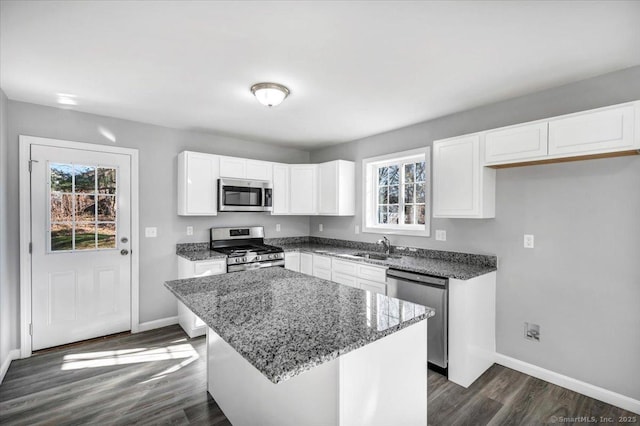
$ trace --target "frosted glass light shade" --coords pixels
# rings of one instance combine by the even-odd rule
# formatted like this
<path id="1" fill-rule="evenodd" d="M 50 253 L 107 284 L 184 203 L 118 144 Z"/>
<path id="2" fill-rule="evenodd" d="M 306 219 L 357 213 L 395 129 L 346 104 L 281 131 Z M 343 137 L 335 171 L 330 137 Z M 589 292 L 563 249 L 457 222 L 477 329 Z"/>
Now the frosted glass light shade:
<path id="1" fill-rule="evenodd" d="M 289 94 L 289 90 L 285 86 L 275 83 L 259 83 L 251 86 L 251 91 L 259 102 L 264 105 L 270 107 L 279 105 Z"/>

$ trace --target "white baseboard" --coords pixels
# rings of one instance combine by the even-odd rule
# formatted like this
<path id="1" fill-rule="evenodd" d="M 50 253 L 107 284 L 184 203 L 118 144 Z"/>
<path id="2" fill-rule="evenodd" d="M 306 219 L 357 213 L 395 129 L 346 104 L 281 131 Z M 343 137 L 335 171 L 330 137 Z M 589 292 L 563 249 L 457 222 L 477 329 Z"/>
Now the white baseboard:
<path id="1" fill-rule="evenodd" d="M 13 349 L 8 352 L 8 356 L 0 366 L 0 382 L 1 384 L 3 380 L 7 371 L 8 371 L 10 364 L 13 360 L 21 358 L 20 357 L 20 350 L 18 349 Z"/>
<path id="2" fill-rule="evenodd" d="M 495 362 L 501 365 L 568 389 L 621 408 L 634 413 L 640 414 L 640 401 L 624 395 L 590 384 L 522 361 L 502 354 L 496 353 Z"/>
<path id="3" fill-rule="evenodd" d="M 171 325 L 178 324 L 178 316 L 172 316 L 174 317 L 161 318 L 161 319 L 145 322 L 138 324 L 137 328 L 131 330 L 134 333 L 136 333 L 164 327 Z"/>

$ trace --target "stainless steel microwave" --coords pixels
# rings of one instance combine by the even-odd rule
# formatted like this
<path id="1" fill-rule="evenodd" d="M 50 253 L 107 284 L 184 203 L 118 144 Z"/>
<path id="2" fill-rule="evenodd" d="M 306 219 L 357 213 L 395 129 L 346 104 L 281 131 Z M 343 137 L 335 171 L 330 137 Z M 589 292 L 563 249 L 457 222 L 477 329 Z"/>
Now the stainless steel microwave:
<path id="1" fill-rule="evenodd" d="M 268 181 L 231 179 L 221 178 L 218 181 L 218 210 L 230 212 L 253 212 L 272 211 L 273 192 L 272 183 Z"/>

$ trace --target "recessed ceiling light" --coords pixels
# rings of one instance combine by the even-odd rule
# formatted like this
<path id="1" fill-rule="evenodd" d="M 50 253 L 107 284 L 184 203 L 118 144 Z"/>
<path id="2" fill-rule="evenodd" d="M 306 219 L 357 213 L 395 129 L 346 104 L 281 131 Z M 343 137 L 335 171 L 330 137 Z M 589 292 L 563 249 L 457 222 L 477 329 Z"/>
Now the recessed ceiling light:
<path id="1" fill-rule="evenodd" d="M 62 93 L 58 93 L 57 96 L 57 103 L 62 105 L 69 106 L 73 106 L 77 105 L 77 101 L 75 99 L 76 95 Z"/>
<path id="2" fill-rule="evenodd" d="M 264 82 L 255 84 L 251 87 L 251 91 L 260 103 L 266 106 L 270 107 L 279 105 L 290 93 L 289 89 L 281 84 L 275 83 Z"/>

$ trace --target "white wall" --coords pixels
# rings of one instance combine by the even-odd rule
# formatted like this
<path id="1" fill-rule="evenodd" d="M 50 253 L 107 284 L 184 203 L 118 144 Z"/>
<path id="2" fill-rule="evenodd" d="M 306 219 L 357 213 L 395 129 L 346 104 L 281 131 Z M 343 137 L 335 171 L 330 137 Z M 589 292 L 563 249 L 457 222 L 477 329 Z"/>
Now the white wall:
<path id="1" fill-rule="evenodd" d="M 163 286 L 164 281 L 177 278 L 175 247 L 177 242 L 200 242 L 208 240 L 208 229 L 213 226 L 264 225 L 267 237 L 308 235 L 308 217 L 272 217 L 268 214 L 236 213 L 222 213 L 215 217 L 177 217 L 177 154 L 184 150 L 232 155 L 271 161 L 294 162 L 308 162 L 309 154 L 301 150 L 286 148 L 211 134 L 173 129 L 130 121 L 25 103 L 8 101 L 8 229 L 2 236 L 2 243 L 17 249 L 10 251 L 7 271 L 11 296 L 8 302 L 13 307 L 18 306 L 17 290 L 19 286 L 19 262 L 17 248 L 19 244 L 18 173 L 18 136 L 25 135 L 126 147 L 139 149 L 140 173 L 140 321 L 145 322 L 177 315 L 175 298 Z M 14 309 L 11 313 L 12 329 L 11 347 L 18 347 L 18 313 Z M 144 227 L 158 227 L 158 238 L 144 238 Z M 185 229 L 189 225 L 194 226 L 194 235 L 187 238 Z M 275 223 L 282 223 L 282 232 L 275 233 Z M 103 133 L 113 134 L 116 142 L 111 142 Z"/>
<path id="2" fill-rule="evenodd" d="M 499 257 L 497 289 L 497 350 L 501 353 L 640 400 L 640 265 L 640 156 L 629 157 L 504 169 L 497 171 L 496 219 L 483 220 L 463 219 L 432 219 L 432 229 L 447 230 L 447 242 L 437 242 L 432 238 L 390 236 L 392 244 L 495 255 Z M 354 234 L 354 225 L 361 225 L 361 160 L 367 157 L 431 145 L 433 140 L 613 104 L 640 99 L 640 66 L 467 111 L 345 144 L 312 152 L 311 161 L 318 162 L 339 159 L 356 160 L 357 213 L 354 218 L 311 218 L 312 235 L 373 242 L 381 236 L 374 234 Z M 534 343 L 523 338 L 524 321 L 540 324 L 542 341 Z M 522 248 L 524 233 L 534 234 L 536 246 L 534 250 Z M 324 232 L 318 232 L 318 223 L 324 224 Z"/>

